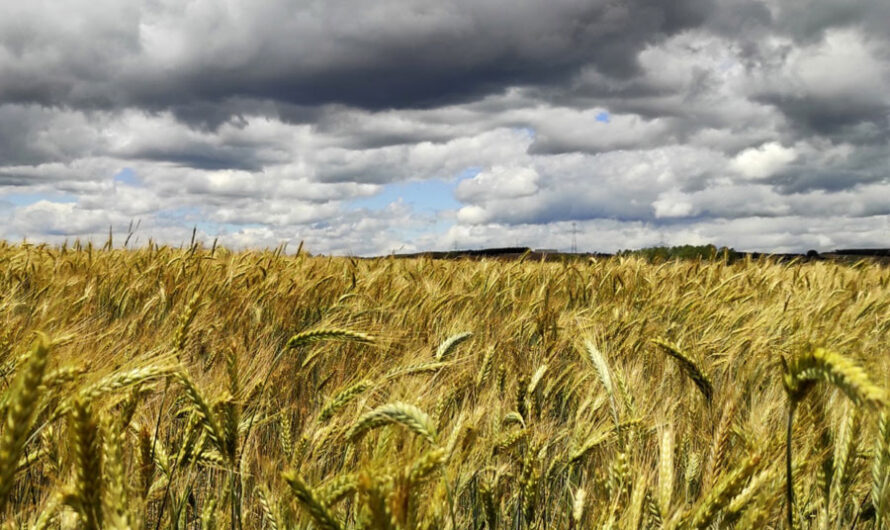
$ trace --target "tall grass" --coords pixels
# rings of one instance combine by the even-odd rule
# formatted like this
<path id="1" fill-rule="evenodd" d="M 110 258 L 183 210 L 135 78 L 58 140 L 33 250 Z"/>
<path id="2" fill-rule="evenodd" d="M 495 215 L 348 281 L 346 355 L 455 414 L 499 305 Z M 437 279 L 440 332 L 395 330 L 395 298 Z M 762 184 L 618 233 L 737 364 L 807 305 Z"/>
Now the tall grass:
<path id="1" fill-rule="evenodd" d="M 323 258 L 281 251 L 241 252 L 156 246 L 124 251 L 78 244 L 61 247 L 0 244 L 0 520 L 20 528 L 535 528 L 881 528 L 890 516 L 890 431 L 887 408 L 890 331 L 890 270 L 874 264 L 685 261 L 654 264 L 635 258 L 563 263 Z"/>

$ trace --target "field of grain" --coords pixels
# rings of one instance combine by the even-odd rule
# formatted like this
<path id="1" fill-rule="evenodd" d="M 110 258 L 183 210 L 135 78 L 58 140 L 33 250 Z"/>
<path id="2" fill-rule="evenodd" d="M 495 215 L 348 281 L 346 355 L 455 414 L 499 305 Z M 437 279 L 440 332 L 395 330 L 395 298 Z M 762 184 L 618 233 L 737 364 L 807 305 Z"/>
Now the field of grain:
<path id="1" fill-rule="evenodd" d="M 890 422 L 885 414 L 890 330 L 890 270 L 871 264 L 690 261 L 653 264 L 632 257 L 569 263 L 322 258 L 277 251 L 235 253 L 222 249 L 157 247 L 129 250 L 0 244 L 0 515 L 10 528 L 469 528 L 785 528 L 789 520 L 800 528 L 882 528 L 890 511 Z"/>

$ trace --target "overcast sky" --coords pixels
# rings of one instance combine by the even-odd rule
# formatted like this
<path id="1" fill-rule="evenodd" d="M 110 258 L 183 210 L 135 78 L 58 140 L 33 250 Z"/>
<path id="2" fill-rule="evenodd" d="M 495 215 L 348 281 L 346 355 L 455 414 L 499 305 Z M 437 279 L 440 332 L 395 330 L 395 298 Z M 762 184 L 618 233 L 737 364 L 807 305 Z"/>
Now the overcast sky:
<path id="1" fill-rule="evenodd" d="M 304 244 L 312 253 L 368 255 L 424 250 L 516 245 L 569 250 L 574 232 L 579 250 L 611 251 L 659 244 L 712 243 L 747 250 L 788 251 L 890 245 L 890 3 L 886 0 L 548 0 L 368 1 L 201 0 L 0 0 L 0 239 L 59 242 L 79 238 L 103 242 L 111 225 L 121 241 L 130 222 L 140 222 L 134 239 L 181 243 L 196 226 L 199 238 L 238 248 Z"/>

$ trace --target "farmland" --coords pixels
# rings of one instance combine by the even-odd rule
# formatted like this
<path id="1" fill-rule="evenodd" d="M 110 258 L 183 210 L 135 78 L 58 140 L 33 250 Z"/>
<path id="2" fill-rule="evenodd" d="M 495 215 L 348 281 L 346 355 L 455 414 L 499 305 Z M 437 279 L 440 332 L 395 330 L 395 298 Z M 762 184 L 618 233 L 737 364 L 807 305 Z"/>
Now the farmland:
<path id="1" fill-rule="evenodd" d="M 785 527 L 819 528 L 882 527 L 890 513 L 890 421 L 885 413 L 890 377 L 890 269 L 876 263 L 778 262 L 767 259 L 649 262 L 634 256 L 560 262 L 329 258 L 275 251 L 234 253 L 225 249 L 149 247 L 133 250 L 0 244 L 0 414 L 0 515 L 12 527 L 41 528 L 727 528 Z"/>

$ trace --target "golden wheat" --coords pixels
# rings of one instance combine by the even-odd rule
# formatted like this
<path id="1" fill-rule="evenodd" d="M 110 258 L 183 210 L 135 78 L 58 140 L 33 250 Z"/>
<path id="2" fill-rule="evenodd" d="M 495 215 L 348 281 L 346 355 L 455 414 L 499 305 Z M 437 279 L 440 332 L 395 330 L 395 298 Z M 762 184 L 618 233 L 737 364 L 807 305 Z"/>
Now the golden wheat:
<path id="1" fill-rule="evenodd" d="M 631 257 L 573 262 L 327 258 L 275 250 L 236 253 L 222 247 L 99 249 L 84 241 L 63 247 L 0 244 L 0 463 L 0 520 L 6 527 L 229 528 L 512 528 L 779 528 L 785 525 L 866 529 L 886 527 L 890 502 L 890 428 L 886 419 L 890 331 L 890 269 L 875 263 L 781 262 L 764 259 L 651 263 Z M 60 339 L 27 344 L 38 329 Z"/>

